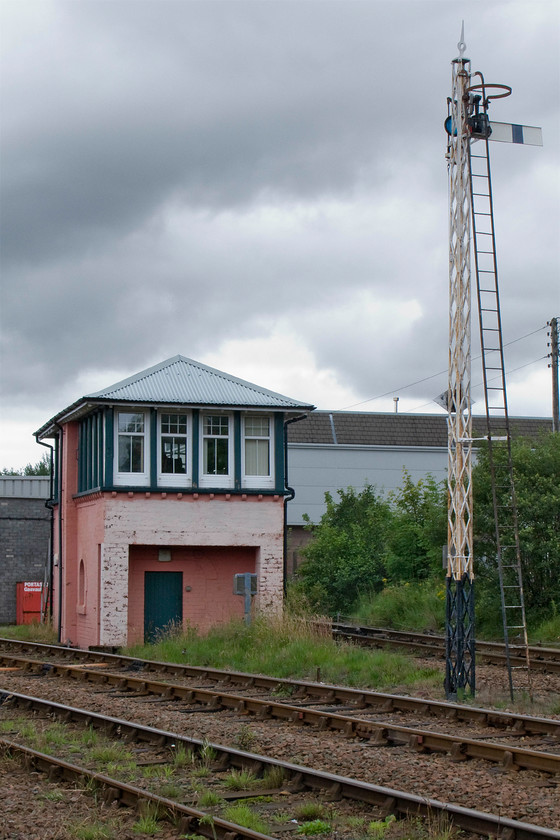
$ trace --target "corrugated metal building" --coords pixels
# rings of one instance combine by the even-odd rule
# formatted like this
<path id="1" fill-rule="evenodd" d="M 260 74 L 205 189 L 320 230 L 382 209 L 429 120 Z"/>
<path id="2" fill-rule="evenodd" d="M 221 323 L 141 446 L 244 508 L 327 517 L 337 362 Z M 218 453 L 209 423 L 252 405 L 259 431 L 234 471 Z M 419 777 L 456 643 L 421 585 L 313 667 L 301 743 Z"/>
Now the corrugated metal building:
<path id="1" fill-rule="evenodd" d="M 324 495 L 328 490 L 335 499 L 337 489 L 352 487 L 359 491 L 369 483 L 384 493 L 397 489 L 402 483 L 404 469 L 415 482 L 429 474 L 439 481 L 445 480 L 447 475 L 447 414 L 415 415 L 411 414 L 314 411 L 305 419 L 290 426 L 288 432 L 288 472 L 290 485 L 296 490 L 295 499 L 288 504 L 289 547 L 288 568 L 292 570 L 297 561 L 298 551 L 309 537 L 303 529 L 303 514 L 307 514 L 314 523 L 318 523 L 325 510 Z M 509 418 L 512 436 L 536 438 L 540 433 L 552 431 L 551 418 Z M 486 417 L 473 417 L 473 437 L 484 437 L 486 430 Z"/>

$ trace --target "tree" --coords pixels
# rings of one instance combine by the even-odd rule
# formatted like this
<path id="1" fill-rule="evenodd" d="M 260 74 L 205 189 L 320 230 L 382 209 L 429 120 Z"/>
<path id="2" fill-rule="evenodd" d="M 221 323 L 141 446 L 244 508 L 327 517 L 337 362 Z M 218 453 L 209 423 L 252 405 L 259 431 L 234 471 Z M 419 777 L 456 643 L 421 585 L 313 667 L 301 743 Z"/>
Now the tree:
<path id="1" fill-rule="evenodd" d="M 359 494 L 352 488 L 338 490 L 339 501 L 335 502 L 329 493 L 325 493 L 326 509 L 318 525 L 307 524 L 314 538 L 303 550 L 304 561 L 297 572 L 303 590 L 313 608 L 330 613 L 348 613 L 360 595 L 382 590 L 385 573 L 384 565 L 387 525 L 390 515 L 390 504 L 378 496 L 372 486 L 368 485 Z"/>
<path id="2" fill-rule="evenodd" d="M 447 539 L 447 492 L 445 482 L 438 482 L 430 475 L 414 484 L 408 471 L 404 471 L 402 486 L 389 495 L 392 515 L 387 537 L 387 549 L 386 562 L 387 578 L 393 582 L 406 582 L 421 581 L 441 573 L 442 565 L 442 549 Z"/>
<path id="3" fill-rule="evenodd" d="M 525 604 L 528 612 L 532 612 L 534 620 L 560 604 L 560 477 L 560 434 L 551 433 L 538 439 L 517 439 L 512 442 L 512 456 L 517 507 Z M 499 601 L 491 482 L 487 446 L 480 450 L 473 472 L 475 551 L 477 562 L 477 574 L 490 590 Z M 505 463 L 506 453 L 504 448 L 494 446 L 495 461 Z M 498 504 L 507 504 L 506 489 L 498 489 Z"/>
<path id="4" fill-rule="evenodd" d="M 9 468 L 3 468 L 0 474 L 7 476 L 46 476 L 50 475 L 51 469 L 51 463 L 49 454 L 45 453 L 41 459 L 33 466 L 30 462 L 24 467 L 19 469 Z"/>

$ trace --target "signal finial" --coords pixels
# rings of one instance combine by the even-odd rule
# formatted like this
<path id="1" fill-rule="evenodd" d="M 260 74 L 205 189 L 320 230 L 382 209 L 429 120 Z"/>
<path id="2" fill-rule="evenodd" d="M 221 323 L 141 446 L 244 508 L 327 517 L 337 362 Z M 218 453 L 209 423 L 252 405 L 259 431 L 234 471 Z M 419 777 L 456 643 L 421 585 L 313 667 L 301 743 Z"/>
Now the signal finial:
<path id="1" fill-rule="evenodd" d="M 459 50 L 460 58 L 462 58 L 466 50 L 466 44 L 464 38 L 464 21 L 463 19 L 462 24 L 460 39 L 457 45 Z"/>

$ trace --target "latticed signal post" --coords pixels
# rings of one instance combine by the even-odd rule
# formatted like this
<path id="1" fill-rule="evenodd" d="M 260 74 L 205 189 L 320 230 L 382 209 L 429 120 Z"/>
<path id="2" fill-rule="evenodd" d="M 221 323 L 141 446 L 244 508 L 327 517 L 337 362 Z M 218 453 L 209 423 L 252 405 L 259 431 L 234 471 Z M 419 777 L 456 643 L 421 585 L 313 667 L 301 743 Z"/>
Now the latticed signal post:
<path id="1" fill-rule="evenodd" d="M 448 527 L 446 597 L 446 666 L 445 687 L 447 698 L 456 697 L 458 692 L 468 690 L 475 693 L 475 663 L 472 492 L 472 421 L 470 391 L 471 369 L 471 203 L 469 169 L 469 149 L 470 137 L 468 124 L 469 106 L 470 62 L 463 55 L 465 47 L 462 34 L 459 44 L 460 56 L 452 62 L 452 95 L 449 101 L 449 136 L 447 153 L 449 185 L 449 300 L 450 304 L 449 327 L 449 374 L 447 398 L 448 424 Z"/>
<path id="2" fill-rule="evenodd" d="M 498 568 L 510 691 L 513 698 L 513 686 L 510 648 L 523 657 L 530 691 L 530 665 L 522 580 L 518 520 L 507 403 L 488 140 L 542 146 L 541 128 L 515 124 L 490 122 L 488 116 L 489 100 L 502 98 L 512 93 L 509 85 L 486 84 L 480 71 L 471 76 L 470 61 L 462 55 L 466 49 L 462 30 L 458 57 L 452 63 L 452 96 L 448 100 L 448 114 L 445 125 L 448 136 L 447 156 L 449 179 L 449 379 L 445 402 L 448 413 L 448 523 L 446 613 L 446 668 L 445 687 L 448 698 L 455 698 L 459 692 L 475 693 L 475 658 L 472 477 L 471 351 L 471 241 L 474 246 L 477 295 L 485 401 L 488 450 L 495 524 L 496 558 Z"/>

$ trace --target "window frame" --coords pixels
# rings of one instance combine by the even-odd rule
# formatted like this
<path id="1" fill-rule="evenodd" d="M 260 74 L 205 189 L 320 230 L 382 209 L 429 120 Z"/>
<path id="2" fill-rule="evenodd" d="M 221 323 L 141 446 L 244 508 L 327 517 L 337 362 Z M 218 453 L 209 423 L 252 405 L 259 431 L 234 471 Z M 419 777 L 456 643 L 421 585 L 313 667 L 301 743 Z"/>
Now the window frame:
<path id="1" fill-rule="evenodd" d="M 271 488 L 275 486 L 275 420 L 274 415 L 263 412 L 254 412 L 243 414 L 241 420 L 241 476 L 243 486 L 249 488 Z M 267 440 L 269 448 L 268 456 L 269 466 L 269 473 L 266 475 L 247 474 L 246 453 L 246 440 Z M 254 417 L 267 418 L 269 426 L 269 431 L 268 435 L 248 435 L 246 430 L 247 420 Z"/>
<path id="2" fill-rule="evenodd" d="M 115 486 L 132 486 L 146 487 L 150 486 L 150 465 L 151 461 L 150 452 L 150 412 L 144 408 L 137 408 L 133 406 L 130 407 L 116 408 L 115 412 L 114 435 L 114 467 L 113 482 Z M 140 472 L 127 472 L 119 470 L 119 446 L 120 436 L 128 433 L 119 432 L 119 419 L 121 414 L 133 414 L 142 415 L 144 419 L 144 428 L 142 433 L 134 433 L 135 436 L 142 436 L 143 440 L 143 470 Z"/>
<path id="3" fill-rule="evenodd" d="M 157 441 L 157 476 L 158 486 L 181 487 L 192 486 L 193 439 L 192 434 L 192 412 L 182 408 L 175 408 L 159 408 L 157 414 L 157 433 L 156 437 Z M 186 450 L 186 473 L 164 473 L 162 470 L 162 439 L 165 437 L 185 437 L 186 441 L 185 452 Z M 186 418 L 186 431 L 185 435 L 162 432 L 162 421 L 164 415 L 184 415 Z"/>
<path id="4" fill-rule="evenodd" d="M 221 410 L 212 410 L 205 409 L 200 411 L 199 426 L 199 484 L 201 487 L 222 488 L 234 488 L 234 482 L 235 468 L 234 459 L 234 438 L 235 434 L 234 419 L 233 413 Z M 205 472 L 205 440 L 210 438 L 221 439 L 225 439 L 225 436 L 213 435 L 209 435 L 205 434 L 204 427 L 205 419 L 209 417 L 214 417 L 227 418 L 228 422 L 228 433 L 227 437 L 228 445 L 228 470 L 227 474 L 211 474 Z"/>

